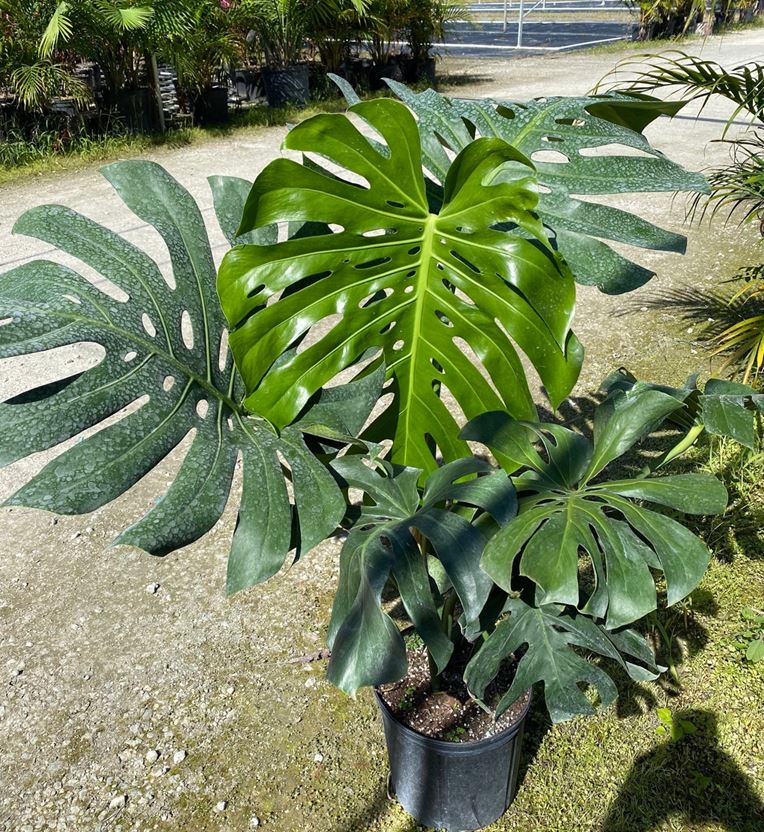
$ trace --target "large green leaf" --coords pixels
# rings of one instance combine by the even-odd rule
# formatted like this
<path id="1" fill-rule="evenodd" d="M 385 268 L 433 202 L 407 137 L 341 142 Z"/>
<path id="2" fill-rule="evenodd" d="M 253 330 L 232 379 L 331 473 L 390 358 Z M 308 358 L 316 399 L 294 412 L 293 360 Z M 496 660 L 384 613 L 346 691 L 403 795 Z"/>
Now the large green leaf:
<path id="1" fill-rule="evenodd" d="M 429 90 L 417 94 L 398 82 L 386 80 L 393 92 L 413 110 L 419 120 L 424 165 L 439 182 L 445 183 L 451 161 L 446 149 L 458 153 L 478 136 L 501 138 L 535 161 L 542 190 L 537 210 L 545 225 L 555 233 L 556 243 L 579 283 L 596 285 L 610 294 L 628 291 L 645 283 L 654 273 L 619 254 L 601 240 L 610 240 L 642 248 L 684 252 L 687 239 L 618 208 L 580 200 L 577 195 L 614 194 L 649 191 L 707 191 L 707 183 L 703 175 L 687 172 L 652 147 L 639 130 L 666 110 L 667 103 L 645 97 L 624 96 L 550 97 L 523 103 L 485 99 L 452 99 Z M 612 145 L 623 147 L 626 153 L 603 149 Z M 682 103 L 668 103 L 673 112 L 681 108 Z M 543 152 L 559 154 L 553 159 L 541 157 Z"/>
<path id="2" fill-rule="evenodd" d="M 478 631 L 478 620 L 493 585 L 479 566 L 487 535 L 512 518 L 516 509 L 516 494 L 509 478 L 483 461 L 472 457 L 450 463 L 430 474 L 421 498 L 417 486 L 421 471 L 377 460 L 373 467 L 358 456 L 345 455 L 331 464 L 345 486 L 361 489 L 367 498 L 342 550 L 340 578 L 329 629 L 329 642 L 333 652 L 328 675 L 332 682 L 349 693 L 362 686 L 380 684 L 404 676 L 406 667 L 405 648 L 394 624 L 381 608 L 382 591 L 389 577 L 393 578 L 405 610 L 432 656 L 439 671 L 446 667 L 454 646 L 441 624 L 425 557 L 415 536 L 427 541 L 434 557 L 438 559 L 464 611 L 463 628 L 468 637 Z M 471 522 L 478 509 L 490 524 Z"/>
<path id="3" fill-rule="evenodd" d="M 596 654 L 615 661 L 636 680 L 655 679 L 662 668 L 656 665 L 652 653 L 642 637 L 632 631 L 608 632 L 584 616 L 564 613 L 561 607 L 552 605 L 533 607 L 518 599 L 509 599 L 505 608 L 509 615 L 500 622 L 467 666 L 464 679 L 472 693 L 479 699 L 483 697 L 486 687 L 497 675 L 503 662 L 521 654 L 511 686 L 496 707 L 498 716 L 536 682 L 543 682 L 545 703 L 553 721 L 560 722 L 579 714 L 593 714 L 595 709 L 578 685 L 587 684 L 595 688 L 602 706 L 610 705 L 618 695 L 615 684 L 603 669 L 586 658 L 585 654 Z M 574 649 L 579 647 L 584 655 Z"/>
<path id="4" fill-rule="evenodd" d="M 752 450 L 756 445 L 755 420 L 757 412 L 764 413 L 764 395 L 748 385 L 716 378 L 709 378 L 703 388 L 698 387 L 697 375 L 692 375 L 681 389 L 639 381 L 627 370 L 620 368 L 605 379 L 601 388 L 607 392 L 651 390 L 671 396 L 679 402 L 670 419 L 687 432 L 689 441 L 682 441 L 664 459 L 673 458 L 691 446 L 704 430 L 713 435 L 730 438 Z"/>
<path id="5" fill-rule="evenodd" d="M 456 438 L 456 421 L 442 398 L 448 390 L 468 419 L 487 410 L 503 409 L 521 418 L 533 418 L 534 406 L 515 343 L 533 363 L 555 405 L 571 390 L 580 369 L 582 348 L 569 329 L 575 302 L 574 282 L 553 252 L 533 211 L 537 201 L 533 166 L 501 139 L 484 139 L 470 144 L 450 167 L 440 214 L 430 214 L 420 159 L 419 136 L 414 118 L 404 106 L 388 99 L 357 104 L 350 110 L 374 129 L 385 144 L 371 140 L 344 115 L 322 115 L 303 122 L 287 135 L 287 148 L 320 154 L 342 170 L 338 174 L 286 159 L 275 160 L 257 177 L 245 209 L 242 232 L 279 222 L 312 221 L 331 225 L 337 230 L 266 246 L 236 246 L 225 258 L 217 280 L 221 303 L 232 328 L 231 344 L 247 387 L 246 404 L 255 412 L 267 411 L 278 425 L 288 424 L 317 390 L 371 349 L 382 349 L 395 398 L 376 425 L 372 437 L 393 437 L 393 461 L 430 471 L 435 468 L 435 445 L 447 462 L 464 455 L 468 446 Z M 274 358 L 303 338 L 305 346 L 272 367 Z M 496 223 L 512 223 L 516 232 L 497 231 Z"/>
<path id="6" fill-rule="evenodd" d="M 485 414 L 466 425 L 463 437 L 482 442 L 517 467 L 517 447 L 535 433 L 544 454 L 530 447 L 521 463 L 528 469 L 514 480 L 521 496 L 518 517 L 502 529 L 488 542 L 480 565 L 504 591 L 512 592 L 517 558 L 520 574 L 535 582 L 537 603 L 569 604 L 601 620 L 612 630 L 635 621 L 656 608 L 656 588 L 651 569 L 664 572 L 668 604 L 674 604 L 694 589 L 706 569 L 710 556 L 706 545 L 680 523 L 633 500 L 666 506 L 686 513 L 709 514 L 722 512 L 726 504 L 726 490 L 716 478 L 701 474 L 590 482 L 589 478 L 631 446 L 660 413 L 672 412 L 665 404 L 678 401 L 663 393 L 647 389 L 616 394 L 596 411 L 594 444 L 563 427 L 518 422 L 501 413 Z M 585 554 L 588 568 L 583 574 L 579 568 L 581 552 Z"/>
<path id="7" fill-rule="evenodd" d="M 116 539 L 159 555 L 197 540 L 217 522 L 227 502 L 237 459 L 243 463 L 243 488 L 229 562 L 228 587 L 232 592 L 266 578 L 281 567 L 290 548 L 305 552 L 332 532 L 344 512 L 344 500 L 332 476 L 309 447 L 301 429 L 289 425 L 278 433 L 265 418 L 247 415 L 239 403 L 244 390 L 229 354 L 223 356 L 225 326 L 215 293 L 215 268 L 200 211 L 188 193 L 157 164 L 125 161 L 103 171 L 128 208 L 160 233 L 169 250 L 175 287 L 171 289 L 154 261 L 142 251 L 97 223 L 62 206 L 42 206 L 25 213 L 14 230 L 45 241 L 78 258 L 129 297 L 119 301 L 70 269 L 46 260 L 26 264 L 0 276 L 0 317 L 9 320 L 0 330 L 0 357 L 38 353 L 68 344 L 90 342 L 102 345 L 106 354 L 95 367 L 21 394 L 0 405 L 0 464 L 8 464 L 29 454 L 52 448 L 94 426 L 100 429 L 53 459 L 6 502 L 68 514 L 87 513 L 118 497 L 149 472 L 186 439 L 189 445 L 170 486 L 146 515 Z M 382 381 L 378 372 L 376 390 L 368 391 L 368 379 L 357 382 L 362 392 L 336 404 L 348 429 L 359 430 L 374 404 Z M 216 190 L 216 202 L 236 211 L 234 195 Z M 281 463 L 288 464 L 293 496 L 291 502 Z"/>

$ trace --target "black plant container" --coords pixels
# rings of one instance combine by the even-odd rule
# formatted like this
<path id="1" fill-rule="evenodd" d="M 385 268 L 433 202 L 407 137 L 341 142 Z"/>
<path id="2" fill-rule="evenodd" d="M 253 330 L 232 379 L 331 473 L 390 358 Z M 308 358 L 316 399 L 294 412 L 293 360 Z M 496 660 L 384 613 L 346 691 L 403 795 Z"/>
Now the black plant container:
<path id="1" fill-rule="evenodd" d="M 369 75 L 370 81 L 370 88 L 373 90 L 379 90 L 386 87 L 383 79 L 387 78 L 396 81 L 401 82 L 405 80 L 404 72 L 397 59 L 392 58 L 385 64 L 376 64 L 371 67 Z"/>
<path id="2" fill-rule="evenodd" d="M 150 133 L 158 128 L 156 100 L 153 91 L 147 88 L 140 88 L 131 90 L 121 90 L 116 97 L 116 110 L 124 125 L 126 131 L 130 133 Z"/>
<path id="3" fill-rule="evenodd" d="M 193 109 L 194 123 L 198 125 L 218 125 L 227 122 L 229 116 L 228 107 L 228 88 L 222 86 L 207 88 L 193 98 Z"/>
<path id="4" fill-rule="evenodd" d="M 286 67 L 282 69 L 264 68 L 261 73 L 269 106 L 277 108 L 292 104 L 303 107 L 308 103 L 310 90 L 309 85 L 309 67 L 303 64 Z"/>
<path id="5" fill-rule="evenodd" d="M 399 802 L 420 824 L 449 832 L 470 832 L 491 824 L 505 812 L 515 796 L 524 726 L 531 699 L 530 695 L 521 715 L 514 724 L 497 735 L 473 742 L 448 742 L 427 737 L 400 723 L 376 690 L 375 695 L 382 715 L 390 765 L 391 785 Z"/>

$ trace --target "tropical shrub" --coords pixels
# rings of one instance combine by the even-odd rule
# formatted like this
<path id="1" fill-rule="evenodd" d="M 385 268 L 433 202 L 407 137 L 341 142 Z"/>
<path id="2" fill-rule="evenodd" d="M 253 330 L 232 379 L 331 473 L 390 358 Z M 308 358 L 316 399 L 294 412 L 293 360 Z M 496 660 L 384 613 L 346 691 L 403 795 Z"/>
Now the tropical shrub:
<path id="1" fill-rule="evenodd" d="M 683 241 L 633 216 L 568 196 L 611 188 L 698 189 L 704 182 L 655 153 L 629 125 L 645 125 L 663 109 L 648 99 L 617 96 L 504 104 L 429 97 L 412 99 L 419 120 L 400 102 L 382 99 L 351 106 L 364 131 L 345 115 L 319 115 L 289 132 L 286 147 L 306 154 L 302 163 L 278 158 L 251 184 L 232 178 L 211 179 L 217 218 L 232 246 L 218 274 L 219 305 L 214 295 L 214 267 L 200 212 L 184 189 L 157 165 L 137 161 L 110 166 L 104 172 L 128 207 L 161 234 L 171 255 L 174 290 L 144 252 L 92 221 L 58 205 L 32 209 L 15 228 L 73 254 L 127 294 L 119 301 L 66 267 L 45 260 L 23 265 L 0 278 L 0 356 L 21 355 L 83 341 L 102 345 L 105 357 L 94 367 L 16 396 L 0 406 L 0 460 L 5 464 L 64 442 L 142 399 L 141 405 L 59 454 L 7 502 L 67 513 L 89 512 L 123 493 L 190 435 L 190 446 L 167 492 L 117 540 L 159 555 L 198 539 L 221 517 L 240 456 L 242 491 L 228 565 L 228 591 L 249 587 L 279 571 L 290 551 L 302 554 L 343 524 L 351 529 L 341 557 L 341 578 L 331 620 L 331 678 L 346 691 L 399 677 L 406 667 L 401 635 L 380 605 L 382 589 L 392 580 L 439 673 L 461 639 L 478 646 L 464 677 L 477 698 L 510 652 L 520 657 L 515 680 L 499 708 L 540 680 L 554 720 L 593 709 L 577 685 L 591 683 L 606 704 L 616 689 L 591 654 L 612 659 L 636 679 L 652 678 L 659 670 L 645 641 L 628 628 L 659 603 L 654 573 L 662 573 L 669 605 L 693 590 L 709 559 L 707 548 L 677 521 L 645 504 L 696 514 L 721 511 L 727 498 L 720 483 L 702 474 L 630 478 L 609 469 L 643 436 L 685 405 L 674 395 L 642 386 L 613 391 L 596 413 L 592 441 L 557 424 L 539 424 L 518 348 L 532 361 L 555 404 L 568 395 L 578 376 L 583 350 L 571 330 L 576 278 L 620 292 L 648 277 L 592 235 L 681 250 Z M 580 149 L 614 144 L 648 148 L 646 157 L 601 156 L 593 166 Z M 530 159 L 552 136 L 570 161 L 553 165 Z M 500 468 L 470 456 L 469 440 L 490 447 Z M 362 506 L 346 505 L 348 488 L 366 493 Z M 581 268 L 598 257 L 605 265 L 594 278 Z M 435 133 L 454 150 L 455 157 L 434 150 Z"/>
<path id="2" fill-rule="evenodd" d="M 71 60 L 63 56 L 54 60 L 51 56 L 40 55 L 39 44 L 49 17 L 55 9 L 56 4 L 51 0 L 42 3 L 31 0 L 0 0 L 0 88 L 5 88 L 13 95 L 22 109 L 39 111 L 47 109 L 55 96 L 71 97 L 77 104 L 83 104 L 90 99 L 90 90 L 72 74 Z"/>

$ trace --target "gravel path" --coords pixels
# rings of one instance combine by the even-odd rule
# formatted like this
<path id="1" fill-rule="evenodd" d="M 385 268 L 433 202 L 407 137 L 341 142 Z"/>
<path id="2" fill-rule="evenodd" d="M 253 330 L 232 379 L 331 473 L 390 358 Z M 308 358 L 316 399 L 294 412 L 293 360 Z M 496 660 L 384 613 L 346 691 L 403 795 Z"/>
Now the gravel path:
<path id="1" fill-rule="evenodd" d="M 208 537 L 183 551 L 159 560 L 127 547 L 106 548 L 117 531 L 138 517 L 170 480 L 182 448 L 124 497 L 88 516 L 57 519 L 37 510 L 3 509 L 0 522 L 0 831 L 21 832 L 36 830 L 244 830 L 261 825 L 280 830 L 408 830 L 401 815 L 384 811 L 384 752 L 370 699 L 365 694 L 354 704 L 322 681 L 322 663 L 294 661 L 321 648 L 337 566 L 338 542 L 329 541 L 266 586 L 226 600 L 223 590 L 227 547 L 235 516 L 229 510 Z M 578 393 L 590 393 L 605 373 L 621 363 L 677 382 L 688 367 L 702 368 L 701 355 L 672 315 L 616 317 L 625 301 L 582 290 L 576 328 L 590 355 Z M 0 268 L 51 253 L 45 245 L 9 234 L 14 219 L 28 207 L 56 201 L 86 213 L 148 249 L 162 266 L 168 259 L 157 236 L 126 211 L 95 169 L 14 184 L 0 191 Z M 461 95 L 515 97 L 583 93 L 618 60 L 611 52 L 506 61 L 452 60 L 447 68 L 463 79 L 455 89 Z M 215 236 L 216 256 L 224 252 L 205 179 L 210 173 L 252 177 L 277 154 L 284 130 L 264 129 L 190 148 L 152 154 L 198 198 Z M 643 258 L 660 272 L 652 286 L 709 285 L 749 259 L 753 236 L 717 228 L 693 234 L 687 257 L 656 254 Z M 648 132 L 655 145 L 694 170 L 725 156 L 719 144 L 704 152 L 706 142 L 718 136 L 725 107 L 714 104 L 701 120 L 662 120 Z M 751 31 L 708 40 L 702 53 L 728 64 L 764 56 L 764 34 Z M 54 376 L 56 368 L 21 359 L 0 363 L 1 398 Z M 665 195 L 629 199 L 648 217 L 673 229 L 682 226 L 683 204 Z M 52 456 L 46 453 L 6 469 L 0 483 L 0 498 L 7 496 Z M 59 354 L 57 362 L 79 360 L 84 349 Z M 636 304 L 653 290 L 648 286 L 628 302 Z"/>

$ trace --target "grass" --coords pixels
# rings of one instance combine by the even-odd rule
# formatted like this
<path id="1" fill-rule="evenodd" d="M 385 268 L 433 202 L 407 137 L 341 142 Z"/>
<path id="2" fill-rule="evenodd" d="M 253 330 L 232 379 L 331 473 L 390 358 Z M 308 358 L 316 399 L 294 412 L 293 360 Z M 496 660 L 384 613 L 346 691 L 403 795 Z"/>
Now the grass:
<path id="1" fill-rule="evenodd" d="M 43 133 L 36 142 L 6 142 L 0 150 L 0 186 L 16 182 L 28 178 L 63 171 L 77 170 L 92 164 L 123 158 L 136 157 L 152 151 L 190 146 L 243 131 L 255 132 L 266 128 L 298 122 L 321 112 L 341 111 L 345 109 L 344 98 L 320 100 L 307 108 L 299 109 L 295 107 L 277 108 L 254 106 L 232 113 L 229 122 L 223 126 L 175 128 L 163 134 L 157 133 L 142 135 L 111 135 L 99 138 L 85 136 L 75 137 L 62 149 L 61 144 L 54 133 Z"/>

